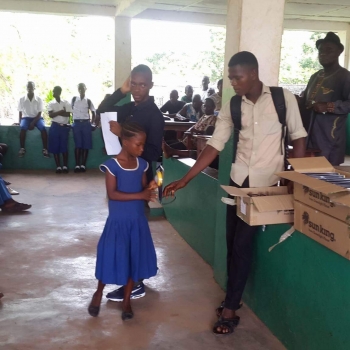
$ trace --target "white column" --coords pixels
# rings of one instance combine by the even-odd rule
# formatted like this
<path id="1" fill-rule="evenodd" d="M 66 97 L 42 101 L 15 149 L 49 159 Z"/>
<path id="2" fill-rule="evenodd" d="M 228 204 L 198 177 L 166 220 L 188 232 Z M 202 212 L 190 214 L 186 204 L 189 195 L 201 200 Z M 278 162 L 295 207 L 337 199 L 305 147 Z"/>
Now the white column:
<path id="1" fill-rule="evenodd" d="M 115 17 L 115 89 L 119 88 L 127 78 L 131 71 L 131 18 L 127 17 Z"/>
<path id="2" fill-rule="evenodd" d="M 284 7 L 285 0 L 228 0 L 227 20 L 226 29 L 225 66 L 224 78 L 227 77 L 227 64 L 230 58 L 236 53 L 240 51 L 250 51 L 257 57 L 259 64 L 260 78 L 265 84 L 276 86 L 278 81 L 280 62 L 281 43 L 283 31 Z M 225 92 L 228 93 L 229 83 L 226 78 L 224 84 Z M 226 93 L 224 99 L 227 100 Z"/>

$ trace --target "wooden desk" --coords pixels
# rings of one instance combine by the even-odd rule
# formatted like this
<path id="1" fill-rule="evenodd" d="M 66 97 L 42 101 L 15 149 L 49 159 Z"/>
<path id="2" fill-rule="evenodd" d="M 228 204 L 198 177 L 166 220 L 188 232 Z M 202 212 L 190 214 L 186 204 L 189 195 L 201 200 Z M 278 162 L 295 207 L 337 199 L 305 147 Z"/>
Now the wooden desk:
<path id="1" fill-rule="evenodd" d="M 198 141 L 196 142 L 197 146 L 197 158 L 206 146 L 208 140 L 210 140 L 212 136 L 206 135 L 193 135 L 193 139 L 194 138 Z"/>
<path id="2" fill-rule="evenodd" d="M 181 122 L 169 120 L 165 120 L 165 125 L 164 130 L 172 130 L 182 132 L 186 131 L 190 128 L 196 123 L 191 121 L 189 122 Z"/>

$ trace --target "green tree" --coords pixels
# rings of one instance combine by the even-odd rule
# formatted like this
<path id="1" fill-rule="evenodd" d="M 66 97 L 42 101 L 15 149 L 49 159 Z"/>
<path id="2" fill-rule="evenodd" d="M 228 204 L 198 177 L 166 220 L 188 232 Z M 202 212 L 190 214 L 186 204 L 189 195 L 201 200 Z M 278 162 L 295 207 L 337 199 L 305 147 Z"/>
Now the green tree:
<path id="1" fill-rule="evenodd" d="M 300 42 L 300 35 L 296 35 L 294 31 L 294 38 L 289 35 L 287 39 L 283 37 L 281 52 L 280 75 L 280 83 L 287 84 L 299 84 L 306 85 L 312 74 L 313 74 L 322 68 L 318 61 L 317 54 L 318 52 L 315 45 L 317 40 L 325 36 L 325 33 L 319 32 L 305 33 L 303 42 Z"/>
<path id="2" fill-rule="evenodd" d="M 198 55 L 199 60 L 191 69 L 197 69 L 209 77 L 212 82 L 219 80 L 223 77 L 224 67 L 225 49 L 226 31 L 222 28 L 211 28 L 210 31 L 210 41 L 211 45 L 209 49 L 201 52 L 199 56 Z"/>

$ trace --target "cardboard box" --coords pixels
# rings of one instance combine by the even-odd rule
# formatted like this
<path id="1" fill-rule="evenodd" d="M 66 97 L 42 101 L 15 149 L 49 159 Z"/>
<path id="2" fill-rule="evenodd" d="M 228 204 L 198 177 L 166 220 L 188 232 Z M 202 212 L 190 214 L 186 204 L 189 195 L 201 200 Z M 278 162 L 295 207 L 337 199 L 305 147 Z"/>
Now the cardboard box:
<path id="1" fill-rule="evenodd" d="M 294 206 L 295 219 L 294 222 L 294 228 L 321 244 L 344 257 L 350 261 L 350 230 L 348 224 L 324 213 L 301 202 L 295 201 Z"/>
<path id="2" fill-rule="evenodd" d="M 237 199 L 237 215 L 244 221 L 251 226 L 286 223 L 292 223 L 294 219 L 293 204 L 293 195 L 289 195 L 287 187 L 273 187 L 251 188 L 239 188 L 231 186 L 221 186 L 226 192 Z M 257 196 L 251 196 L 253 195 L 259 195 Z"/>
<path id="3" fill-rule="evenodd" d="M 314 157 L 312 158 L 288 159 L 294 170 L 276 174 L 279 176 L 294 182 L 294 199 L 298 201 L 306 204 L 314 208 L 340 220 L 347 223 L 350 223 L 350 191 L 344 188 L 321 180 L 315 179 L 301 173 L 318 172 L 337 172 L 345 175 L 345 177 L 350 178 L 350 173 L 332 168 L 334 167 L 323 157 Z"/>

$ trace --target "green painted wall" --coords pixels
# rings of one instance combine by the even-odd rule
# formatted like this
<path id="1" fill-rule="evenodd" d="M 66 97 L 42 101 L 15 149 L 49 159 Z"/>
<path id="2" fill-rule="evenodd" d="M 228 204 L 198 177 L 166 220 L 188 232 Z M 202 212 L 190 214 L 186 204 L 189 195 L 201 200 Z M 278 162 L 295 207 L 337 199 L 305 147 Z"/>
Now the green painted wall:
<path id="1" fill-rule="evenodd" d="M 347 119 L 346 130 L 347 130 L 346 143 L 346 154 L 349 155 L 350 155 L 350 113 Z"/>
<path id="2" fill-rule="evenodd" d="M 26 141 L 26 155 L 22 158 L 17 157 L 20 146 L 19 141 L 20 126 L 0 126 L 0 142 L 5 143 L 9 146 L 9 150 L 3 161 L 3 169 L 56 169 L 54 159 L 52 155 L 49 159 L 44 158 L 42 154 L 42 142 L 40 132 L 36 129 L 27 132 Z M 103 162 L 109 158 L 103 153 L 102 149 L 104 145 L 102 140 L 101 129 L 96 129 L 93 133 L 93 148 L 89 153 L 87 164 L 87 168 L 96 168 Z M 73 169 L 75 165 L 74 154 L 74 143 L 72 129 L 69 136 L 69 168 Z"/>
<path id="3" fill-rule="evenodd" d="M 348 329 L 350 322 L 350 303 L 349 299 L 350 291 L 350 262 L 344 258 L 321 245 L 299 232 L 295 232 L 293 236 L 269 253 L 268 248 L 278 241 L 279 237 L 290 226 L 284 225 L 269 226 L 266 232 L 261 232 L 256 239 L 254 266 L 244 296 L 244 300 L 254 311 L 257 315 L 285 345 L 288 350 L 341 350 L 350 349 L 350 333 Z"/>
<path id="4" fill-rule="evenodd" d="M 167 218 L 184 239 L 188 242 L 189 245 L 195 249 L 206 262 L 213 266 L 214 262 L 215 234 L 217 191 L 217 180 L 205 174 L 199 174 L 187 187 L 187 191 L 183 190 L 176 193 L 176 200 L 169 204 L 163 206 Z M 164 174 L 165 178 L 165 185 L 185 175 L 189 168 L 184 164 L 175 159 L 164 159 L 163 165 L 165 170 Z M 169 199 L 163 199 L 164 203 L 169 202 Z"/>

